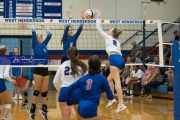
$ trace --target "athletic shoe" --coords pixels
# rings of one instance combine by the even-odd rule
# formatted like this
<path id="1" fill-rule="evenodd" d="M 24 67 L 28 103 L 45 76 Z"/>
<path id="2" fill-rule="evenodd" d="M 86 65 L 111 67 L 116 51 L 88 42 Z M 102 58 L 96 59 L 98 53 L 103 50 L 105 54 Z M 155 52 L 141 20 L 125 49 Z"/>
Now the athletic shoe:
<path id="1" fill-rule="evenodd" d="M 47 116 L 47 112 L 49 111 L 45 111 L 41 109 L 40 111 L 39 109 L 39 111 L 44 119 L 47 120 L 48 120 Z"/>
<path id="2" fill-rule="evenodd" d="M 16 95 L 11 99 L 13 100 L 17 100 L 18 98 L 18 96 Z"/>
<path id="3" fill-rule="evenodd" d="M 35 120 L 35 113 L 31 113 L 29 109 L 29 115 L 32 120 Z"/>
<path id="4" fill-rule="evenodd" d="M 22 100 L 23 99 L 21 93 L 19 96 L 19 100 Z"/>
<path id="5" fill-rule="evenodd" d="M 116 113 L 117 113 L 127 108 L 124 104 L 120 105 L 119 103 L 118 106 L 115 112 Z"/>
<path id="6" fill-rule="evenodd" d="M 125 93 L 125 97 L 128 98 L 133 98 L 133 95 L 128 93 Z"/>
<path id="7" fill-rule="evenodd" d="M 26 105 L 27 107 L 28 101 L 25 100 L 22 105 L 23 106 L 25 107 Z"/>
<path id="8" fill-rule="evenodd" d="M 113 99 L 112 101 L 111 99 L 106 107 L 107 109 L 111 108 L 117 103 L 116 99 Z"/>

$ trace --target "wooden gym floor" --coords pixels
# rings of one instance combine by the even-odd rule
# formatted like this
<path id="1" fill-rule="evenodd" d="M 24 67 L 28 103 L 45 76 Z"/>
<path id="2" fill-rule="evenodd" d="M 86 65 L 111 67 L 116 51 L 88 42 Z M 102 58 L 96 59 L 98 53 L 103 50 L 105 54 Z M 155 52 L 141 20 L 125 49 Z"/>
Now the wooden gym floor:
<path id="1" fill-rule="evenodd" d="M 116 105 L 111 109 L 106 109 L 105 107 L 108 102 L 108 101 L 104 95 L 102 95 L 99 106 L 98 113 L 101 116 L 102 120 L 173 120 L 173 100 L 171 99 L 154 98 L 152 99 L 144 99 L 140 97 L 136 96 L 133 97 L 135 98 L 124 98 L 124 101 L 127 106 L 127 110 L 122 111 L 118 114 L 115 114 Z M 28 115 L 28 111 L 30 108 L 30 104 L 25 108 L 21 107 L 22 101 L 23 100 L 13 100 L 12 103 L 12 108 L 8 117 L 8 120 L 30 120 L 29 116 Z M 49 120 L 61 120 L 61 114 L 59 109 L 57 100 L 58 94 L 55 90 L 51 90 L 48 94 L 48 116 Z M 36 120 L 43 120 L 43 119 L 38 111 L 38 107 L 37 108 L 36 116 Z M 77 120 L 76 117 L 74 110 L 71 116 L 71 120 Z M 32 89 L 31 88 L 28 95 L 32 95 Z M 12 97 L 13 89 L 9 90 Z M 29 101 L 31 100 L 31 96 L 29 96 Z M 39 107 L 41 106 L 39 103 Z"/>

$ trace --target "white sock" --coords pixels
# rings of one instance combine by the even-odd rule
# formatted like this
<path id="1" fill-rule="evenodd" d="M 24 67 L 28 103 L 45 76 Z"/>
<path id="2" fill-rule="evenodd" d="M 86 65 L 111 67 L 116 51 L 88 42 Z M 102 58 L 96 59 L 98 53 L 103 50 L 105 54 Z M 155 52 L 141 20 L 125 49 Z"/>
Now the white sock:
<path id="1" fill-rule="evenodd" d="M 133 90 L 130 90 L 130 94 L 132 95 L 133 94 Z"/>
<path id="2" fill-rule="evenodd" d="M 127 93 L 129 93 L 129 90 L 127 90 Z"/>
<path id="3" fill-rule="evenodd" d="M 123 100 L 119 100 L 119 104 L 122 105 L 123 105 Z"/>

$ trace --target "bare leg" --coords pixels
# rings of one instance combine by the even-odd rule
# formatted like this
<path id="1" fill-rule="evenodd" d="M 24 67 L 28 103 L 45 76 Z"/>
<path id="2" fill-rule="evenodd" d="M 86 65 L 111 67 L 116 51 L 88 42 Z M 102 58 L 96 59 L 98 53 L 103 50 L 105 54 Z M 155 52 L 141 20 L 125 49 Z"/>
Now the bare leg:
<path id="1" fill-rule="evenodd" d="M 5 104 L 10 104 L 11 106 L 11 100 L 10 95 L 8 91 L 8 90 L 5 91 L 0 94 L 0 97 L 4 103 Z M 2 113 L 2 118 L 7 118 L 8 114 L 10 109 L 5 107 L 4 106 Z"/>
<path id="2" fill-rule="evenodd" d="M 83 120 L 83 118 L 79 115 L 78 110 L 78 105 L 73 105 L 74 109 L 75 109 L 76 113 L 77 120 Z"/>
<path id="3" fill-rule="evenodd" d="M 62 120 L 70 120 L 70 115 L 65 114 L 64 111 L 65 111 L 67 106 L 66 102 L 59 102 L 59 105 L 62 117 Z M 79 120 L 79 119 L 78 118 L 78 120 Z"/>

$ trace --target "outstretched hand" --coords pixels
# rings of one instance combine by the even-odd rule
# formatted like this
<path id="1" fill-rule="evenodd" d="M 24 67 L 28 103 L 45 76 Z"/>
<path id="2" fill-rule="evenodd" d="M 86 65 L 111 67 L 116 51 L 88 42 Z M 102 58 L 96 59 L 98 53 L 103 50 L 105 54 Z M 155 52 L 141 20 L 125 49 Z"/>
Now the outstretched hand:
<path id="1" fill-rule="evenodd" d="M 96 14 L 101 14 L 101 11 L 98 9 L 96 9 L 94 10 Z"/>
<path id="2" fill-rule="evenodd" d="M 69 18 L 70 19 L 74 18 L 73 17 L 73 15 L 70 10 L 69 12 L 68 10 L 67 15 Z"/>
<path id="3" fill-rule="evenodd" d="M 45 28 L 45 24 L 43 23 L 38 24 L 43 27 L 44 28 Z"/>
<path id="4" fill-rule="evenodd" d="M 81 11 L 81 15 L 82 19 L 85 19 L 86 18 L 85 11 Z"/>

